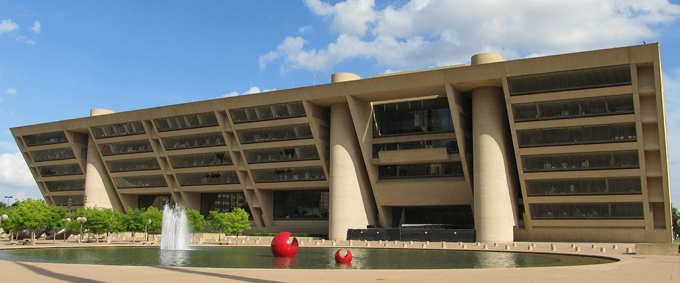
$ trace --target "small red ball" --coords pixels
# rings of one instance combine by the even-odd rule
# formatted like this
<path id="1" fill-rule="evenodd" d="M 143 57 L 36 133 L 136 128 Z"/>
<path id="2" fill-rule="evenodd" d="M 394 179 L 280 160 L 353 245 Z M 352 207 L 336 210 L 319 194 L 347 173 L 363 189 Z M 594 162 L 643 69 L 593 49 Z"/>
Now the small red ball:
<path id="1" fill-rule="evenodd" d="M 340 254 L 341 249 L 340 249 L 336 252 L 335 257 L 336 264 L 337 263 L 350 263 L 352 260 L 352 255 L 350 251 L 349 250 L 345 250 L 347 251 L 347 255 L 344 257 L 343 258 Z"/>

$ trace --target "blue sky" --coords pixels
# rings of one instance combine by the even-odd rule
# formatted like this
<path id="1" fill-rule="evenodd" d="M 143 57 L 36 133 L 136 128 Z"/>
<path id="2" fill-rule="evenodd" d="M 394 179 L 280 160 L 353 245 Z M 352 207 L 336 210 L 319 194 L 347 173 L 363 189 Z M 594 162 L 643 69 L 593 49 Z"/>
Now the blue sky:
<path id="1" fill-rule="evenodd" d="M 124 111 L 281 89 L 329 83 L 331 73 L 352 72 L 364 77 L 382 73 L 468 63 L 471 55 L 482 52 L 500 52 L 507 60 L 640 44 L 644 42 L 660 42 L 664 77 L 668 128 L 671 178 L 680 172 L 680 158 L 674 150 L 680 142 L 680 0 L 559 0 L 547 1 L 441 0 L 379 1 L 363 0 L 329 1 L 25 1 L 1 0 L 0 5 L 0 198 L 10 194 L 16 198 L 42 198 L 7 128 L 88 116 L 90 108 L 105 108 L 120 112 Z M 672 185 L 673 201 L 680 201 L 680 187 Z"/>

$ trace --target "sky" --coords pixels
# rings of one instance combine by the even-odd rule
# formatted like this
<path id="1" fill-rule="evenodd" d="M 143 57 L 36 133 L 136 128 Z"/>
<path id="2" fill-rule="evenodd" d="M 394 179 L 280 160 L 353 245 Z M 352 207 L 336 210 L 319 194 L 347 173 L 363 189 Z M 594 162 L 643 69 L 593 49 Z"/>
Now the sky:
<path id="1" fill-rule="evenodd" d="M 497 52 L 508 60 L 634 45 L 660 42 L 666 105 L 672 200 L 680 203 L 680 183 L 673 182 L 680 170 L 680 117 L 680 0 L 521 0 L 509 1 L 487 0 L 409 0 L 385 1 L 363 0 L 329 1 L 312 0 L 298 1 L 29 1 L 0 0 L 0 200 L 5 201 L 4 196 L 14 196 L 13 200 L 42 197 L 8 128 L 89 116 L 91 108 L 104 108 L 120 112 L 217 98 L 330 83 L 331 73 L 350 72 L 365 78 L 371 75 L 467 63 L 472 55 L 484 52 Z"/>

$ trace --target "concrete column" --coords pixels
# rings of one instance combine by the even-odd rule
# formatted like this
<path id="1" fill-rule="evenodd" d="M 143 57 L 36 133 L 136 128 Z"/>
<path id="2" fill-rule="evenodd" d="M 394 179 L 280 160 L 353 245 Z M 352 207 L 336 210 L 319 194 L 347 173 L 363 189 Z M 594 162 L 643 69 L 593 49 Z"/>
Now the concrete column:
<path id="1" fill-rule="evenodd" d="M 330 132 L 330 176 L 329 183 L 330 198 L 329 239 L 346 239 L 347 229 L 353 229 L 366 228 L 369 224 L 374 225 L 376 219 L 373 196 L 356 135 L 348 104 L 343 102 L 331 105 Z"/>
<path id="2" fill-rule="evenodd" d="M 516 171 L 512 165 L 514 161 L 514 156 L 510 146 L 511 141 L 504 97 L 502 89 L 495 87 L 480 87 L 472 91 L 473 162 L 474 166 L 474 219 L 478 242 L 512 242 L 514 238 L 513 228 L 516 224 L 514 212 L 514 190 L 516 186 L 513 182 Z"/>
<path id="3" fill-rule="evenodd" d="M 95 207 L 114 208 L 122 211 L 123 208 L 114 189 L 103 162 L 99 154 L 99 150 L 92 137 L 88 138 L 87 157 L 87 165 L 85 173 L 85 196 L 87 197 L 85 207 Z M 114 111 L 103 109 L 91 109 L 91 116 L 96 116 L 114 113 Z"/>

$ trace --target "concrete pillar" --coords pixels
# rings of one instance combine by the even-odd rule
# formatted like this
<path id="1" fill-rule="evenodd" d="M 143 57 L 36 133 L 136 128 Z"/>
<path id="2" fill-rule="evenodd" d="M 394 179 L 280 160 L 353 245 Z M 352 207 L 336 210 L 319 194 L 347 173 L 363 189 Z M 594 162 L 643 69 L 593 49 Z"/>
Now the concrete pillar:
<path id="1" fill-rule="evenodd" d="M 92 137 L 88 138 L 87 157 L 87 165 L 85 173 L 85 196 L 87 197 L 85 207 L 95 207 L 114 208 L 123 211 L 123 208 L 114 189 L 113 185 L 110 180 L 103 162 L 99 154 L 99 150 Z M 90 115 L 94 116 L 104 115 L 116 112 L 104 109 L 92 109 Z"/>
<path id="2" fill-rule="evenodd" d="M 374 225 L 376 219 L 373 196 L 356 135 L 348 104 L 343 102 L 331 105 L 330 132 L 330 150 L 329 187 L 330 194 L 329 239 L 346 240 L 347 229 L 353 229 L 366 228 L 369 224 Z"/>
<path id="3" fill-rule="evenodd" d="M 511 141 L 504 97 L 502 89 L 495 87 L 480 87 L 472 91 L 472 108 L 474 183 L 474 220 L 478 242 L 514 242 L 513 227 L 516 225 L 514 211 L 515 196 L 514 191 L 514 182 L 516 171 L 512 165 L 514 161 L 514 156 L 510 145 Z"/>
<path id="4" fill-rule="evenodd" d="M 361 77 L 355 74 L 346 72 L 342 72 L 338 73 L 332 74 L 331 79 L 331 83 L 345 82 L 346 81 L 358 80 L 362 79 Z"/>

